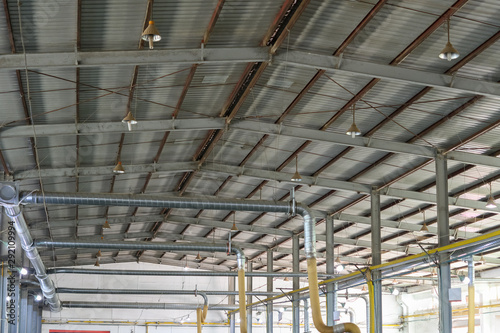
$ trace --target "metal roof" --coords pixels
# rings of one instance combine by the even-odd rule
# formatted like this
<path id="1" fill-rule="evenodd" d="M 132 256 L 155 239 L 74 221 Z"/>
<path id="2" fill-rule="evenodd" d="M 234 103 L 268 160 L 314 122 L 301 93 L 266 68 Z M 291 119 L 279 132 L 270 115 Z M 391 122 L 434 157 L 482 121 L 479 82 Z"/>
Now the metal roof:
<path id="1" fill-rule="evenodd" d="M 499 73 L 500 2 L 492 0 L 426 1 L 232 1 L 120 1 L 56 2 L 54 9 L 44 2 L 22 1 L 20 17 L 16 1 L 6 0 L 0 27 L 0 101 L 3 125 L 0 131 L 0 166 L 5 180 L 20 180 L 21 189 L 65 192 L 173 194 L 186 197 L 205 196 L 289 201 L 291 188 L 295 185 L 297 200 L 319 211 L 317 232 L 325 237 L 324 214 L 333 214 L 335 221 L 335 254 L 345 263 L 370 263 L 370 226 L 360 220 L 370 217 L 370 194 L 356 189 L 361 186 L 389 189 L 381 198 L 384 247 L 383 262 L 438 246 L 435 229 L 423 234 L 401 224 L 436 226 L 436 204 L 405 196 L 409 193 L 435 193 L 435 164 L 429 156 L 421 153 L 421 147 L 442 153 L 461 152 L 448 160 L 449 196 L 467 201 L 450 206 L 450 231 L 455 241 L 500 228 L 498 209 L 484 209 L 490 186 L 495 197 L 500 196 L 499 162 L 475 157 L 498 156 L 500 141 L 498 125 Z M 287 232 L 302 233 L 301 220 L 280 214 L 124 207 L 70 206 L 25 206 L 24 213 L 35 238 L 103 240 L 198 241 L 226 243 L 232 224 L 253 226 L 234 234 L 233 241 L 243 247 L 251 261 L 259 263 L 269 249 L 275 252 L 277 271 L 291 268 L 291 242 Z M 199 263 L 192 254 L 124 251 L 103 251 L 102 263 L 141 261 L 184 266 L 187 260 L 193 267 L 227 270 L 235 267 L 235 258 L 206 253 Z M 94 264 L 96 257 L 91 250 L 41 251 L 46 267 Z M 298 129 L 311 130 L 310 135 L 343 135 L 352 121 L 354 104 L 356 122 L 367 143 L 310 138 Z M 163 38 L 151 50 L 140 42 L 141 33 L 152 16 Z M 437 58 L 446 41 L 446 18 L 451 18 L 451 40 L 461 56 L 450 62 Z M 295 170 L 295 155 L 302 177 L 312 177 L 303 186 L 287 181 Z M 497 252 L 491 251 L 477 270 L 488 269 L 500 264 Z M 120 121 L 130 111 L 139 123 L 130 130 Z M 217 128 L 201 128 L 205 122 L 224 118 L 226 122 Z M 112 169 L 120 160 L 127 173 L 114 175 Z M 428 86 L 421 78 L 439 76 L 441 81 Z M 156 122 L 171 120 L 172 127 L 153 128 Z M 377 65 L 385 65 L 383 76 L 372 75 Z M 316 247 L 323 253 L 327 245 L 321 236 Z M 276 123 L 278 133 L 259 130 Z M 102 129 L 91 133 L 81 130 L 85 126 Z M 409 144 L 403 152 L 394 149 L 404 143 Z M 174 121 L 190 120 L 179 128 Z M 314 65 L 319 58 L 328 68 Z M 318 272 L 326 272 L 323 258 Z M 120 126 L 118 130 L 106 131 L 111 125 Z M 167 171 L 167 163 L 180 163 Z M 250 128 L 237 127 L 248 120 Z M 112 228 L 101 228 L 106 219 Z M 348 66 L 354 59 L 359 69 Z M 266 269 L 265 264 L 256 264 L 256 269 Z M 383 140 L 374 147 L 371 140 Z"/>

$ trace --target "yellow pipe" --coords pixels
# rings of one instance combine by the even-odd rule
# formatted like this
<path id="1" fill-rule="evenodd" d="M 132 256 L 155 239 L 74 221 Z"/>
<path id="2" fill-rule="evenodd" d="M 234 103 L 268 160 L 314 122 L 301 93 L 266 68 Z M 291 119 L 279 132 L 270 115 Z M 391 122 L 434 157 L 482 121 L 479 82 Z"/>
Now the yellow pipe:
<path id="1" fill-rule="evenodd" d="M 468 288 L 468 333 L 474 333 L 475 327 L 475 289 L 473 284 L 470 284 Z"/>
<path id="2" fill-rule="evenodd" d="M 201 318 L 201 322 L 203 323 L 205 322 L 208 310 L 208 305 L 204 305 L 203 312 Z"/>
<path id="3" fill-rule="evenodd" d="M 367 273 L 367 281 L 369 297 L 369 308 L 370 316 L 369 321 L 370 319 L 370 333 L 374 333 L 375 331 L 375 310 L 374 291 L 374 287 L 370 272 L 368 270 Z"/>
<path id="4" fill-rule="evenodd" d="M 247 333 L 246 303 L 246 299 L 245 294 L 246 293 L 245 286 L 245 273 L 243 268 L 238 269 L 238 281 L 239 301 L 240 323 L 240 332 L 243 333 Z"/>
<path id="5" fill-rule="evenodd" d="M 197 316 L 197 333 L 201 333 L 202 331 L 202 324 L 201 326 L 202 320 L 202 310 L 201 308 L 197 308 L 196 310 Z"/>
<path id="6" fill-rule="evenodd" d="M 346 323 L 340 324 L 333 326 L 329 326 L 325 325 L 321 316 L 320 300 L 319 293 L 319 289 L 317 275 L 317 266 L 316 258 L 312 257 L 307 259 L 307 265 L 309 284 L 309 294 L 312 312 L 313 322 L 315 327 L 319 332 L 324 333 L 339 333 L 344 332 L 361 333 L 361 332 L 358 326 L 352 323 Z"/>

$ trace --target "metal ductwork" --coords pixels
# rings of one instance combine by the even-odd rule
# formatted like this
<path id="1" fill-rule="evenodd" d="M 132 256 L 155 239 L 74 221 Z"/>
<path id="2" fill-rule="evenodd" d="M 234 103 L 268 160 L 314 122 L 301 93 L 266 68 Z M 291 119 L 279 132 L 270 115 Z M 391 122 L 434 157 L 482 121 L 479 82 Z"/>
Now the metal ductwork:
<path id="1" fill-rule="evenodd" d="M 192 291 L 166 290 L 155 290 L 133 289 L 99 289 L 77 288 L 56 288 L 56 293 L 83 294 L 140 294 L 163 295 L 183 294 L 190 295 L 196 293 Z M 237 291 L 208 291 L 196 291 L 197 294 L 203 297 L 211 295 L 225 296 L 230 295 L 237 295 L 240 293 Z M 253 296 L 266 296 L 270 297 L 280 295 L 283 293 L 279 292 L 272 292 L 256 291 L 248 292 L 247 290 L 246 295 Z"/>
<path id="2" fill-rule="evenodd" d="M 177 251 L 181 252 L 192 251 L 220 252 L 237 254 L 238 269 L 244 268 L 245 262 L 245 257 L 243 252 L 238 246 L 226 246 L 198 243 L 174 243 L 152 242 L 141 242 L 137 241 L 131 242 L 110 241 L 92 242 L 87 242 L 69 241 L 65 242 L 61 241 L 39 240 L 35 240 L 34 245 L 39 248 L 85 248 L 102 249 L 129 250 L 147 250 L 170 251 Z"/>
<path id="3" fill-rule="evenodd" d="M 39 281 L 42 292 L 50 307 L 51 311 L 58 312 L 61 310 L 61 303 L 55 291 L 55 287 L 52 281 L 47 274 L 45 267 L 36 247 L 34 246 L 32 238 L 23 215 L 19 206 L 13 205 L 12 206 L 4 205 L 6 215 L 10 217 L 14 222 L 14 226 L 21 243 L 21 245 L 32 265 L 35 270 L 35 276 Z M 6 195 L 11 195 L 2 189 L 0 193 L 0 197 L 4 197 Z"/>
<path id="4" fill-rule="evenodd" d="M 91 269 L 69 268 L 62 267 L 60 268 L 51 268 L 47 269 L 47 274 L 56 274 L 60 273 L 71 274 L 108 275 L 120 275 L 153 276 L 220 276 L 218 277 L 227 276 L 237 277 L 237 272 L 229 272 L 193 271 L 166 271 L 144 270 L 122 270 L 100 269 Z M 247 272 L 244 274 L 248 277 L 277 277 L 281 278 L 288 277 L 307 277 L 307 273 L 277 272 Z M 333 277 L 329 274 L 318 274 L 318 277 L 327 278 Z"/>
<path id="5" fill-rule="evenodd" d="M 140 303 L 118 302 L 89 302 L 67 301 L 62 301 L 62 308 L 103 308 L 126 309 L 139 309 L 162 310 L 195 310 L 199 308 L 199 304 L 165 303 Z M 207 307 L 211 310 L 230 311 L 238 309 L 238 305 L 222 305 L 214 305 Z"/>
<path id="6" fill-rule="evenodd" d="M 313 313 L 314 323 L 320 332 L 330 332 L 335 328 L 325 326 L 320 315 L 319 297 L 316 262 L 316 249 L 315 220 L 311 211 L 304 205 L 296 204 L 294 199 L 291 203 L 285 202 L 266 201 L 258 200 L 244 200 L 203 198 L 199 199 L 195 198 L 170 197 L 150 195 L 118 194 L 91 194 L 77 193 L 21 192 L 22 204 L 46 204 L 79 205 L 124 206 L 193 209 L 241 211 L 276 212 L 302 215 L 304 222 L 304 248 L 308 263 L 308 277 L 310 282 L 311 306 Z M 240 311 L 242 332 L 246 332 L 246 309 L 244 305 Z M 4 185 L 9 194 L 13 191 L 17 196 L 17 189 L 10 184 Z M 238 277 L 244 276 L 243 268 L 238 271 Z"/>

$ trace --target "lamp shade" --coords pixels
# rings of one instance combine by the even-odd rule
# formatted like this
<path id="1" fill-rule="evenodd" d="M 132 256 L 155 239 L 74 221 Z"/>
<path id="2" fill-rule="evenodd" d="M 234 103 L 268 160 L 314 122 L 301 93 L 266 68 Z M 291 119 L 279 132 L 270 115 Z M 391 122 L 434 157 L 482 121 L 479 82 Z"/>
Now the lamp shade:
<path id="1" fill-rule="evenodd" d="M 353 122 L 349 128 L 346 132 L 347 135 L 351 135 L 353 137 L 361 135 L 361 133 L 359 129 L 355 123 Z"/>
<path id="2" fill-rule="evenodd" d="M 448 41 L 445 47 L 441 52 L 439 55 L 439 58 L 444 59 L 448 59 L 446 60 L 450 61 L 459 57 L 460 55 L 458 51 L 454 48 L 450 41 Z"/>
<path id="3" fill-rule="evenodd" d="M 114 166 L 113 172 L 118 174 L 122 174 L 126 172 L 125 171 L 123 167 L 121 162 L 119 161 L 115 167 Z"/>
<path id="4" fill-rule="evenodd" d="M 149 21 L 149 24 L 142 34 L 142 39 L 149 42 L 149 48 L 153 50 L 153 42 L 161 41 L 161 37 L 158 30 L 155 26 L 154 21 Z"/>

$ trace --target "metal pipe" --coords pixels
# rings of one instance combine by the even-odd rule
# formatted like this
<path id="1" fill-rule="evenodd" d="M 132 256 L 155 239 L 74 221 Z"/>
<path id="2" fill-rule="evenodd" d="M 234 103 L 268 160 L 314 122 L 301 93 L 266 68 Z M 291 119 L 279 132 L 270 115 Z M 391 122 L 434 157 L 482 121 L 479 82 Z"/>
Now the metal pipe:
<path id="1" fill-rule="evenodd" d="M 362 295 L 364 296 L 359 297 L 364 300 L 366 304 L 365 309 L 366 309 L 365 313 L 366 319 L 366 325 L 367 333 L 370 333 L 370 303 L 369 299 L 366 295 Z"/>
<path id="2" fill-rule="evenodd" d="M 247 311 L 247 333 L 252 333 L 253 312 L 253 308 L 250 307 Z M 253 278 L 251 277 L 247 277 L 247 290 L 253 290 Z M 247 263 L 247 274 L 253 271 L 253 264 L 250 260 Z M 252 303 L 253 301 L 251 296 L 249 296 L 247 300 L 248 303 Z"/>
<path id="3" fill-rule="evenodd" d="M 195 310 L 199 308 L 199 304 L 177 303 L 138 303 L 116 302 L 90 302 L 68 301 L 62 301 L 62 308 L 104 308 L 127 309 L 138 309 L 161 310 L 169 309 L 182 310 Z M 227 305 L 218 304 L 216 305 L 212 305 L 208 307 L 211 310 L 218 311 L 229 311 L 238 309 L 238 305 Z"/>
<path id="4" fill-rule="evenodd" d="M 309 308 L 308 299 L 304 299 L 303 301 L 304 313 L 304 333 L 308 333 L 310 332 L 309 315 Z"/>
<path id="5" fill-rule="evenodd" d="M 232 247 L 209 244 L 199 243 L 175 243 L 153 242 L 141 242 L 137 241 L 133 242 L 117 241 L 98 241 L 94 242 L 70 241 L 34 240 L 34 245 L 39 248 L 82 248 L 105 249 L 132 250 L 147 250 L 170 251 L 196 251 L 219 252 L 226 252 L 230 251 L 237 255 L 238 267 L 239 269 L 244 268 L 245 258 L 243 251 L 238 247 L 233 245 Z"/>
<path id="6" fill-rule="evenodd" d="M 55 287 L 52 280 L 48 276 L 45 267 L 36 247 L 32 244 L 34 243 L 23 215 L 19 206 L 14 205 L 10 206 L 4 205 L 6 215 L 10 217 L 15 222 L 14 225 L 22 247 L 36 272 L 35 276 L 40 283 L 40 288 L 52 311 L 57 312 L 61 311 L 61 303 L 55 291 Z"/>
<path id="7" fill-rule="evenodd" d="M 183 290 L 155 290 L 133 289 L 106 289 L 66 288 L 56 288 L 57 293 L 84 294 L 118 294 L 141 295 L 139 294 L 148 295 L 190 295 L 199 296 L 203 297 L 204 301 L 204 305 L 208 305 L 208 300 L 207 293 L 201 291 L 193 290 L 195 291 Z M 227 294 L 227 292 L 224 293 Z"/>
<path id="8" fill-rule="evenodd" d="M 299 295 L 296 293 L 292 295 L 292 333 L 299 333 L 300 323 L 300 306 Z M 300 250 L 299 237 L 295 233 L 292 237 L 292 264 L 294 274 L 300 270 L 300 255 L 299 248 Z M 298 290 L 300 287 L 300 282 L 298 277 L 294 277 L 292 282 L 293 290 Z"/>
<path id="9" fill-rule="evenodd" d="M 113 275 L 126 275 L 149 276 L 223 276 L 237 276 L 237 272 L 221 272 L 199 271 L 159 271 L 143 270 L 145 271 L 131 270 L 87 269 L 70 268 L 51 268 L 47 269 L 47 274 L 57 274 L 61 273 L 68 274 Z M 246 272 L 246 277 L 275 277 L 279 278 L 290 277 L 307 277 L 307 273 L 279 272 L 267 273 L 269 272 Z M 318 274 L 319 277 L 326 278 L 332 277 L 328 274 Z"/>

